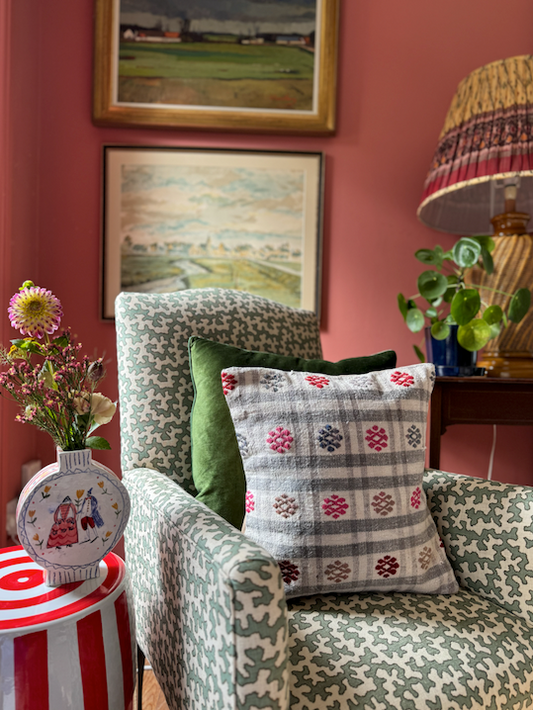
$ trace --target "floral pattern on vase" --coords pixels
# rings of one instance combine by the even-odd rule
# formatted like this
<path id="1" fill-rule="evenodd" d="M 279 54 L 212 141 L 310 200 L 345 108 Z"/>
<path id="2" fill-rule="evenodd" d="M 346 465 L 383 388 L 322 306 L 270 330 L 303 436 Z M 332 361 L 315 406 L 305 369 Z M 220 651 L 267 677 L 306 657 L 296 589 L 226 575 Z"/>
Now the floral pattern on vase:
<path id="1" fill-rule="evenodd" d="M 17 525 L 20 541 L 27 553 L 34 561 L 45 569 L 45 582 L 49 587 L 99 576 L 99 562 L 115 547 L 122 535 L 128 521 L 130 510 L 129 496 L 123 484 L 109 468 L 93 460 L 91 449 L 71 451 L 58 451 L 58 460 L 44 468 L 29 481 L 21 494 L 17 508 Z"/>

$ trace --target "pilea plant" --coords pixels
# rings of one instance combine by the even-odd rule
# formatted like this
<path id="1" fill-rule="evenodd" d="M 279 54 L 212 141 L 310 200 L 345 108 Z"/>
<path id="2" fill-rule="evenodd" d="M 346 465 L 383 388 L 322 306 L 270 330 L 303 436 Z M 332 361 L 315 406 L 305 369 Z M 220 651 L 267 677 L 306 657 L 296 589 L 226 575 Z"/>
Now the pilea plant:
<path id="1" fill-rule="evenodd" d="M 421 249 L 415 252 L 415 257 L 425 265 L 433 268 L 422 271 L 417 281 L 418 292 L 408 299 L 401 293 L 397 295 L 399 308 L 408 327 L 414 333 L 421 331 L 427 325 L 431 325 L 431 335 L 440 341 L 448 337 L 451 325 L 458 325 L 457 338 L 460 345 L 468 351 L 480 350 L 493 338 L 498 336 L 502 327 L 507 327 L 509 322 L 519 323 L 529 310 L 531 299 L 530 289 L 520 288 L 512 295 L 484 285 L 475 284 L 475 268 L 484 270 L 489 275 L 495 270 L 491 253 L 495 247 L 495 241 L 489 236 L 461 237 L 450 250 L 445 252 L 440 245 L 432 249 Z M 497 304 L 489 305 L 482 298 L 482 291 L 496 292 L 511 299 L 505 311 Z M 415 345 L 415 350 L 420 359 L 425 360 L 422 351 Z M 420 298 L 424 304 L 416 305 Z"/>

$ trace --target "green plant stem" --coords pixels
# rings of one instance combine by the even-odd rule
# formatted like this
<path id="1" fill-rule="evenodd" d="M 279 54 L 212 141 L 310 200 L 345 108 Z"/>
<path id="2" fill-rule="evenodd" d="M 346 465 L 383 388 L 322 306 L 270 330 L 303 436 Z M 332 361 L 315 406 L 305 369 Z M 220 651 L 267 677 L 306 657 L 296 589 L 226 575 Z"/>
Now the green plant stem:
<path id="1" fill-rule="evenodd" d="M 490 287 L 483 285 L 474 284 L 470 284 L 470 286 L 479 290 L 481 289 L 488 290 L 501 295 L 508 296 L 508 297 L 513 295 L 512 294 Z"/>
<path id="2" fill-rule="evenodd" d="M 54 379 L 54 369 L 50 360 L 46 359 L 45 363 L 50 374 L 52 379 L 52 385 L 53 389 L 58 389 L 58 386 Z M 45 333 L 45 338 L 47 346 L 48 344 L 49 346 L 51 342 L 48 333 Z"/>

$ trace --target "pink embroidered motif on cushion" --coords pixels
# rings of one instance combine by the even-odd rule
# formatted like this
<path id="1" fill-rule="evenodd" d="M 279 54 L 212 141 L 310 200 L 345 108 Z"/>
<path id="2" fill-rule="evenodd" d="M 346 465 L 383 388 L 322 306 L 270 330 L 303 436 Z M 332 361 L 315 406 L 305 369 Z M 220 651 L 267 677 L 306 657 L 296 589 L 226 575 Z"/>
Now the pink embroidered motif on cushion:
<path id="1" fill-rule="evenodd" d="M 245 505 L 246 513 L 250 513 L 254 511 L 255 509 L 255 502 L 253 493 L 251 491 L 247 491 L 246 494 L 245 501 Z"/>
<path id="2" fill-rule="evenodd" d="M 266 440 L 271 449 L 279 453 L 285 453 L 285 451 L 290 450 L 293 439 L 289 430 L 285 429 L 281 426 L 277 426 L 275 430 L 270 431 Z"/>
<path id="3" fill-rule="evenodd" d="M 309 384 L 318 388 L 321 389 L 329 384 L 329 380 L 325 377 L 318 375 L 310 375 L 305 377 L 305 380 L 309 382 Z"/>

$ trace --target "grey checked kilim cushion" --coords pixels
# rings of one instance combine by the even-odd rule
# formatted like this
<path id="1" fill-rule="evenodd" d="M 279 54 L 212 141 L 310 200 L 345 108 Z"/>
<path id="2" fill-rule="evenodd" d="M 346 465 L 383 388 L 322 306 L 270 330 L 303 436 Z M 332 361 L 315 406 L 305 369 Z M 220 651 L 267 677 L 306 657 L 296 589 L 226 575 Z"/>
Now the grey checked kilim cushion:
<path id="1" fill-rule="evenodd" d="M 422 486 L 427 410 L 434 379 L 433 365 L 417 365 L 362 375 L 331 376 L 257 368 L 228 368 L 221 373 L 241 452 L 247 480 L 246 535 L 266 548 L 280 564 L 287 598 L 326 592 L 367 591 L 406 591 L 426 593 L 452 593 L 459 589 L 430 515 Z"/>

